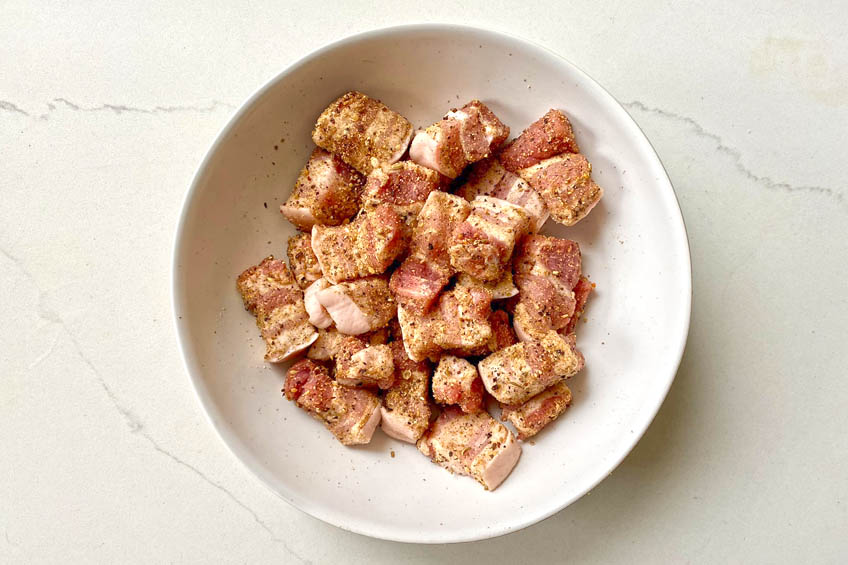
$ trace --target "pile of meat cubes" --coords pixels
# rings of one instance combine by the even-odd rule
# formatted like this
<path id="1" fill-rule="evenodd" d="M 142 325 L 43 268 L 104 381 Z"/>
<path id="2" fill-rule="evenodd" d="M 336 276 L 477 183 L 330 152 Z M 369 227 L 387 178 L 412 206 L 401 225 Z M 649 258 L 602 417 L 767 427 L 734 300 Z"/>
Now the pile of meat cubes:
<path id="1" fill-rule="evenodd" d="M 572 397 L 564 381 L 582 369 L 585 360 L 576 347 L 575 328 L 593 286 L 581 273 L 581 254 L 577 242 L 537 234 L 549 217 L 569 227 L 585 217 L 603 194 L 591 177 L 591 165 L 580 152 L 567 116 L 552 109 L 508 144 L 509 128 L 484 104 L 476 99 L 415 134 L 409 120 L 361 92 L 347 92 L 320 114 L 312 136 L 316 146 L 280 212 L 302 232 L 288 241 L 288 263 L 269 257 L 240 275 L 237 284 L 247 310 L 253 313 L 267 347 L 266 361 L 279 362 L 301 357 L 286 373 L 284 396 L 319 419 L 343 445 L 367 444 L 378 426 L 389 436 L 416 445 L 422 453 L 454 473 L 471 476 L 488 489 L 495 489 L 509 474 L 521 455 L 519 440 L 529 439 L 564 412 Z M 499 405 L 501 421 L 494 419 L 486 408 Z"/>

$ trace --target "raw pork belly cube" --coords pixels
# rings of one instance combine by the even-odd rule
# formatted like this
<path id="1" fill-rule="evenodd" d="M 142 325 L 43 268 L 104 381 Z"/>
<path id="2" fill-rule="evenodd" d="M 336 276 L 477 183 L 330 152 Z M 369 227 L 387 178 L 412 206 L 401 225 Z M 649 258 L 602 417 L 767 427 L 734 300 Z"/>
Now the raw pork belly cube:
<path id="1" fill-rule="evenodd" d="M 431 192 L 441 189 L 446 183 L 447 179 L 434 170 L 419 165 L 411 161 L 400 161 L 388 167 L 383 167 L 373 170 L 367 177 L 363 197 L 364 207 L 368 208 L 383 204 L 391 205 L 410 229 Z"/>
<path id="2" fill-rule="evenodd" d="M 516 284 L 520 290 L 519 299 L 514 312 L 514 325 L 516 333 L 522 341 L 539 340 L 551 330 L 560 331 L 568 325 L 574 313 L 576 303 L 573 289 L 580 279 L 581 273 L 581 255 L 579 246 L 575 241 L 540 235 L 532 235 L 523 239 L 515 253 L 513 270 Z"/>
<path id="3" fill-rule="evenodd" d="M 525 440 L 537 434 L 540 430 L 560 416 L 570 404 L 572 399 L 571 391 L 562 381 L 553 385 L 520 405 L 503 405 L 501 419 L 510 422 L 518 432 L 518 440 Z"/>
<path id="4" fill-rule="evenodd" d="M 451 265 L 447 250 L 449 236 L 458 225 L 466 219 L 472 207 L 462 198 L 440 191 L 433 191 L 429 195 L 417 218 L 416 224 L 411 238 L 409 255 L 391 277 L 391 288 L 400 303 L 410 310 L 422 312 L 430 308 L 455 272 Z"/>
<path id="5" fill-rule="evenodd" d="M 327 368 L 307 358 L 294 364 L 287 373 L 284 389 L 285 396 L 323 422 L 343 445 L 368 444 L 380 420 L 380 399 L 368 390 L 345 387 L 330 379 Z"/>
<path id="6" fill-rule="evenodd" d="M 401 115 L 391 110 L 379 101 L 371 98 L 359 92 L 352 91 L 345 94 L 328 106 L 319 117 L 312 133 L 312 138 L 316 145 L 336 154 L 345 162 L 363 174 L 367 174 L 382 165 L 390 165 L 398 161 L 405 152 L 413 133 L 412 124 Z"/>
<path id="7" fill-rule="evenodd" d="M 431 411 L 428 395 L 429 391 L 431 370 L 428 361 L 414 362 L 407 355 L 402 341 L 394 341 L 389 344 L 393 354 L 395 374 L 395 384 L 385 392 L 382 410 L 381 427 L 388 436 L 413 444 L 419 439 L 429 426 Z"/>
<path id="8" fill-rule="evenodd" d="M 266 343 L 266 352 L 265 359 L 270 362 L 281 362 L 289 359 L 308 348 L 317 338 L 317 332 L 308 320 L 308 315 L 304 306 L 303 294 L 284 262 L 269 256 L 258 265 L 245 270 L 238 278 L 237 287 L 243 299 L 246 309 L 256 316 L 256 322 L 262 336 Z"/>
<path id="9" fill-rule="evenodd" d="M 501 278 L 492 283 L 479 280 L 466 273 L 460 273 L 457 278 L 457 284 L 469 287 L 485 287 L 492 295 L 492 300 L 502 300 L 516 296 L 519 292 L 518 288 L 515 286 L 511 270 L 505 269 Z"/>
<path id="10" fill-rule="evenodd" d="M 489 341 L 488 346 L 489 352 L 493 353 L 519 342 L 510 323 L 509 316 L 507 312 L 503 310 L 493 310 L 489 320 L 492 331 L 492 335 Z"/>
<path id="11" fill-rule="evenodd" d="M 307 352 L 307 357 L 311 359 L 322 361 L 327 361 L 334 360 L 341 349 L 342 342 L 349 336 L 341 333 L 334 327 L 327 328 L 318 330 L 318 337 Z M 388 333 L 387 328 L 382 328 L 371 332 L 361 334 L 354 336 L 362 342 L 364 346 L 386 344 L 388 340 Z"/>
<path id="12" fill-rule="evenodd" d="M 589 297 L 594 289 L 595 285 L 589 281 L 586 277 L 581 277 L 574 289 L 575 299 L 575 306 L 574 313 L 571 317 L 568 324 L 565 329 L 565 334 L 571 334 L 575 332 L 577 323 L 582 315 Z"/>
<path id="13" fill-rule="evenodd" d="M 385 278 L 374 276 L 341 283 L 330 287 L 318 293 L 318 299 L 322 306 L 326 309 L 333 320 L 338 331 L 344 334 L 356 335 L 384 328 L 396 316 L 397 308 Z"/>
<path id="14" fill-rule="evenodd" d="M 318 329 L 326 329 L 332 325 L 333 321 L 326 309 L 322 306 L 318 300 L 318 293 L 332 285 L 326 279 L 320 278 L 312 283 L 303 291 L 304 297 L 304 305 L 309 317 L 309 322 Z"/>
<path id="15" fill-rule="evenodd" d="M 485 282 L 496 282 L 502 277 L 511 257 L 516 241 L 529 231 L 529 216 L 523 208 L 497 198 L 482 196 L 477 196 L 472 203 L 472 211 L 465 221 L 456 227 L 449 240 L 449 252 L 451 263 L 455 268 Z"/>
<path id="16" fill-rule="evenodd" d="M 427 358 L 438 357 L 441 351 L 447 351 L 456 355 L 470 355 L 487 345 L 492 335 L 489 319 L 491 312 L 491 295 L 485 288 L 470 288 L 459 285 L 452 290 L 441 295 L 437 307 L 431 311 L 423 314 L 409 309 L 401 305 L 398 309 L 398 318 L 407 352 L 412 360 L 421 361 Z"/>
<path id="17" fill-rule="evenodd" d="M 483 397 L 483 384 L 474 365 L 464 359 L 449 355 L 443 355 L 440 360 L 433 377 L 432 387 L 434 400 L 440 404 L 454 404 L 460 406 L 463 412 L 472 413 L 481 410 Z"/>
<path id="18" fill-rule="evenodd" d="M 544 199 L 551 217 L 556 221 L 567 226 L 572 226 L 587 215 L 600 200 L 604 192 L 591 178 L 591 166 L 582 154 L 570 154 L 566 153 L 542 161 L 537 164 L 519 171 L 519 173 Z"/>
<path id="19" fill-rule="evenodd" d="M 351 223 L 336 227 L 314 226 L 312 230 L 312 246 L 325 278 L 334 283 L 383 273 L 405 249 L 404 226 L 396 211 L 390 205 L 381 205 L 360 215 Z"/>
<path id="20" fill-rule="evenodd" d="M 553 384 L 573 375 L 582 368 L 582 361 L 572 344 L 552 330 L 541 341 L 521 342 L 503 349 L 492 354 L 479 362 L 478 369 L 486 390 L 502 404 L 521 404 Z"/>
<path id="21" fill-rule="evenodd" d="M 579 153 L 579 148 L 570 122 L 563 112 L 552 108 L 546 114 L 523 131 L 521 135 L 507 145 L 501 152 L 498 158 L 507 169 L 513 172 L 532 166 L 548 158 L 564 153 Z"/>
<path id="22" fill-rule="evenodd" d="M 459 408 L 451 406 L 446 408 L 418 443 L 418 449 L 436 463 L 455 473 L 472 477 L 487 490 L 495 490 L 510 473 L 516 464 L 521 454 L 521 448 L 511 432 L 502 424 L 493 419 L 487 412 L 481 411 L 471 414 L 463 413 Z"/>
<path id="23" fill-rule="evenodd" d="M 489 156 L 505 141 L 509 134 L 509 128 L 499 120 L 491 110 L 478 100 L 473 100 L 460 109 L 448 112 L 442 120 L 417 133 L 410 148 L 410 158 L 418 164 L 431 168 L 450 178 L 456 178 L 466 166 Z"/>
<path id="24" fill-rule="evenodd" d="M 519 176 L 505 169 L 496 158 L 488 158 L 474 164 L 466 182 L 457 189 L 456 194 L 470 201 L 480 195 L 500 198 L 525 209 L 530 217 L 530 231 L 534 233 L 540 230 L 549 216 L 546 204 L 538 192 Z"/>
<path id="25" fill-rule="evenodd" d="M 298 285 L 304 290 L 315 281 L 322 278 L 323 274 L 317 258 L 312 250 L 311 239 L 311 234 L 301 233 L 288 239 L 287 254 L 291 271 Z"/>
<path id="26" fill-rule="evenodd" d="M 389 389 L 394 383 L 395 377 L 392 351 L 388 345 L 376 345 L 368 346 L 355 336 L 350 336 L 341 341 L 339 350 L 335 357 L 335 381 L 344 386 L 353 386 L 378 387 L 382 389 Z"/>
<path id="27" fill-rule="evenodd" d="M 307 164 L 301 172 L 290 196 L 280 209 L 282 214 L 298 228 L 307 231 L 315 224 L 338 225 L 354 215 L 359 210 L 360 195 L 365 178 L 336 156 L 317 147 L 311 155 Z"/>

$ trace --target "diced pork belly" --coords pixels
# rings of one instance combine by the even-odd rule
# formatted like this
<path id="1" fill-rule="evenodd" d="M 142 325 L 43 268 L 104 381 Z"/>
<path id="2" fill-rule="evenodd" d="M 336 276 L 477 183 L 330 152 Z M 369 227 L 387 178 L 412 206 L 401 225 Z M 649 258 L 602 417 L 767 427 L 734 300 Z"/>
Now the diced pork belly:
<path id="1" fill-rule="evenodd" d="M 493 283 L 484 282 L 477 279 L 466 273 L 460 273 L 457 279 L 457 284 L 470 287 L 479 286 L 485 287 L 492 295 L 492 300 L 503 300 L 517 295 L 519 291 L 514 282 L 512 272 L 506 269 L 500 279 Z"/>
<path id="2" fill-rule="evenodd" d="M 443 187 L 447 179 L 432 169 L 421 166 L 411 161 L 400 161 L 389 166 L 376 169 L 368 175 L 363 196 L 364 207 L 372 207 L 382 204 L 388 204 L 392 206 L 410 230 L 430 193 Z"/>
<path id="3" fill-rule="evenodd" d="M 403 306 L 398 307 L 398 320 L 402 331 L 404 343 L 409 357 L 416 361 L 437 357 L 443 350 L 460 356 L 471 355 L 487 344 L 492 335 L 489 320 L 490 313 L 491 295 L 485 288 L 470 288 L 458 285 L 451 291 L 442 294 L 436 308 L 424 314 L 410 310 Z"/>
<path id="4" fill-rule="evenodd" d="M 508 170 L 515 172 L 534 165 L 545 159 L 564 153 L 580 153 L 570 121 L 561 110 L 551 109 L 541 118 L 533 123 L 503 149 L 499 156 L 499 160 Z"/>
<path id="5" fill-rule="evenodd" d="M 572 398 L 571 392 L 564 382 L 558 382 L 520 405 L 503 405 L 501 419 L 510 422 L 518 432 L 518 440 L 525 440 L 537 434 L 540 430 L 560 416 L 566 409 L 571 402 Z"/>
<path id="6" fill-rule="evenodd" d="M 566 153 L 542 161 L 537 164 L 519 171 L 519 173 L 544 199 L 551 217 L 556 221 L 567 226 L 573 225 L 586 216 L 602 197 L 603 191 L 591 178 L 591 166 L 582 154 Z"/>
<path id="7" fill-rule="evenodd" d="M 521 449 L 511 432 L 502 424 L 493 419 L 487 412 L 481 411 L 471 414 L 464 413 L 457 407 L 447 407 L 417 444 L 419 450 L 434 462 L 455 473 L 472 477 L 489 490 L 497 488 L 510 473 L 520 457 Z"/>
<path id="8" fill-rule="evenodd" d="M 338 351 L 335 356 L 335 381 L 345 386 L 353 386 L 378 387 L 382 389 L 390 388 L 394 383 L 394 373 L 393 354 L 388 345 L 374 345 L 368 346 L 355 336 L 347 336 L 341 343 Z"/>
<path id="9" fill-rule="evenodd" d="M 441 357 L 433 376 L 432 389 L 434 399 L 438 404 L 453 405 L 458 405 L 464 413 L 476 412 L 482 409 L 483 394 L 484 388 L 475 366 L 463 358 L 447 355 Z"/>
<path id="10" fill-rule="evenodd" d="M 499 120 L 491 110 L 478 100 L 473 100 L 460 109 L 448 112 L 442 120 L 419 132 L 415 136 L 410 147 L 410 158 L 418 164 L 431 168 L 450 178 L 456 178 L 466 166 L 489 156 L 503 143 L 509 134 L 509 128 Z"/>
<path id="11" fill-rule="evenodd" d="M 256 322 L 262 336 L 266 343 L 266 352 L 265 359 L 270 362 L 281 362 L 291 358 L 308 348 L 317 338 L 317 332 L 308 320 L 308 315 L 304 306 L 303 293 L 284 262 L 269 256 L 258 265 L 245 270 L 238 278 L 237 287 L 243 299 L 246 309 L 256 316 Z"/>
<path id="12" fill-rule="evenodd" d="M 338 225 L 356 214 L 359 208 L 361 192 L 365 178 L 336 156 L 320 148 L 316 148 L 311 155 L 309 161 L 300 174 L 290 196 L 280 209 L 282 214 L 298 228 L 307 231 L 315 224 Z"/>
<path id="13" fill-rule="evenodd" d="M 381 205 L 360 215 L 351 223 L 336 227 L 314 226 L 312 230 L 312 246 L 325 278 L 334 283 L 383 273 L 405 249 L 404 226 L 396 211 L 389 205 Z"/>
<path id="14" fill-rule="evenodd" d="M 319 262 L 312 249 L 311 238 L 311 234 L 301 233 L 288 239 L 287 254 L 291 271 L 297 283 L 302 289 L 306 289 L 309 285 L 323 276 Z"/>
<path id="15" fill-rule="evenodd" d="M 318 329 L 318 336 L 314 343 L 309 348 L 307 352 L 307 358 L 320 361 L 329 361 L 333 359 L 340 347 L 341 342 L 347 336 L 338 332 L 334 326 L 327 329 Z"/>
<path id="16" fill-rule="evenodd" d="M 307 352 L 307 357 L 314 360 L 325 361 L 333 360 L 341 349 L 342 342 L 349 336 L 341 333 L 334 327 L 330 327 L 329 329 L 318 329 L 318 337 Z M 371 332 L 361 334 L 354 336 L 358 339 L 366 346 L 382 344 L 386 344 L 389 336 L 386 328 L 382 328 Z"/>
<path id="17" fill-rule="evenodd" d="M 520 177 L 504 168 L 496 158 L 487 158 L 477 163 L 473 166 L 466 182 L 457 189 L 456 194 L 470 201 L 480 195 L 489 196 L 501 199 L 522 207 L 530 215 L 530 231 L 534 233 L 540 230 L 548 218 L 549 214 L 545 202 L 535 189 Z"/>
<path id="18" fill-rule="evenodd" d="M 539 340 L 551 330 L 559 331 L 567 326 L 573 315 L 576 303 L 573 289 L 580 279 L 581 271 L 581 256 L 579 245 L 571 240 L 539 235 L 531 235 L 522 240 L 515 253 L 513 270 L 516 284 L 520 290 L 519 301 L 514 310 L 514 325 L 516 333 L 522 341 Z"/>
<path id="19" fill-rule="evenodd" d="M 516 241 L 529 231 L 529 216 L 523 208 L 500 199 L 486 196 L 477 196 L 472 203 L 472 210 L 466 220 L 456 227 L 450 237 L 448 250 L 453 267 L 485 282 L 494 282 L 502 278 L 511 257 Z"/>
<path id="20" fill-rule="evenodd" d="M 328 106 L 319 117 L 312 133 L 313 141 L 319 146 L 338 155 L 344 162 L 366 175 L 382 165 L 390 165 L 398 161 L 405 152 L 413 133 L 413 126 L 406 118 L 390 109 L 379 101 L 371 98 L 359 92 L 352 91 L 345 94 Z"/>
<path id="21" fill-rule="evenodd" d="M 509 316 L 507 312 L 503 310 L 493 310 L 489 320 L 492 331 L 491 337 L 488 343 L 489 352 L 495 352 L 510 346 L 518 342 L 517 338 L 510 323 Z"/>
<path id="22" fill-rule="evenodd" d="M 342 444 L 347 445 L 368 444 L 380 420 L 380 399 L 370 391 L 345 387 L 332 380 L 326 367 L 309 359 L 304 359 L 294 364 L 287 373 L 284 389 L 285 396 L 323 422 Z"/>
<path id="23" fill-rule="evenodd" d="M 385 394 L 383 400 L 381 427 L 385 433 L 391 437 L 414 444 L 428 428 L 431 415 L 429 395 L 431 369 L 427 361 L 415 362 L 408 357 L 402 341 L 395 340 L 389 344 L 393 354 L 395 374 L 395 383 Z"/>
<path id="24" fill-rule="evenodd" d="M 396 269 L 391 278 L 391 288 L 400 303 L 410 310 L 422 312 L 430 308 L 455 272 L 448 255 L 448 238 L 455 228 L 466 219 L 472 207 L 462 198 L 440 191 L 433 191 L 429 195 L 418 216 L 410 243 L 410 252 L 402 264 Z"/>
<path id="25" fill-rule="evenodd" d="M 586 277 L 581 277 L 574 289 L 575 301 L 575 306 L 574 313 L 570 319 L 565 329 L 565 334 L 571 334 L 575 332 L 577 323 L 582 315 L 589 297 L 593 290 L 595 285 L 589 281 Z"/>
<path id="26" fill-rule="evenodd" d="M 322 306 L 318 300 L 318 293 L 332 285 L 326 279 L 320 278 L 307 287 L 303 292 L 304 296 L 304 305 L 309 317 L 309 322 L 318 329 L 325 329 L 332 325 L 333 321 L 326 309 Z"/>
<path id="27" fill-rule="evenodd" d="M 564 338 L 552 330 L 540 341 L 520 342 L 492 354 L 479 362 L 478 369 L 486 390 L 502 404 L 521 404 L 551 385 L 575 374 L 582 367 L 576 349 Z"/>
<path id="28" fill-rule="evenodd" d="M 339 332 L 350 335 L 355 335 L 377 330 L 386 326 L 395 316 L 398 309 L 384 277 L 373 276 L 341 283 L 320 291 L 317 296 L 320 304 L 327 310 Z"/>

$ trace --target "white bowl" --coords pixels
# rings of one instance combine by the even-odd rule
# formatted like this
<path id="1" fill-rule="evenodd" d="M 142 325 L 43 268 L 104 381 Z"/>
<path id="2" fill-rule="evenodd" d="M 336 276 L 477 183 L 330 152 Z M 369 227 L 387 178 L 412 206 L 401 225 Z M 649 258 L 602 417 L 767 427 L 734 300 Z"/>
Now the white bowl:
<path id="1" fill-rule="evenodd" d="M 186 197 L 176 235 L 173 270 L 174 314 L 184 361 L 208 417 L 231 451 L 270 488 L 295 507 L 336 526 L 373 537 L 412 542 L 435 543 L 477 540 L 518 530 L 554 514 L 594 487 L 621 462 L 649 425 L 671 385 L 685 345 L 691 306 L 691 275 L 687 236 L 673 189 L 654 150 L 636 124 L 610 94 L 569 62 L 538 46 L 501 33 L 450 25 L 419 25 L 384 29 L 347 38 L 309 55 L 274 78 L 243 105 L 213 143 Z M 583 252 L 584 270 L 598 286 L 578 331 L 578 344 L 586 358 L 586 369 L 570 380 L 575 402 L 560 419 L 526 445 L 515 471 L 495 492 L 487 492 L 469 478 L 453 476 L 424 457 L 411 445 L 395 441 L 378 431 L 368 447 L 344 448 L 316 421 L 281 396 L 286 366 L 268 366 L 253 317 L 244 310 L 234 284 L 239 272 L 270 254 L 285 258 L 286 240 L 295 230 L 277 211 L 312 149 L 311 128 L 321 110 L 342 93 L 353 88 L 380 99 L 421 127 L 438 120 L 447 109 L 478 97 L 517 133 L 553 106 L 565 110 L 574 124 L 579 144 L 593 166 L 595 180 L 606 189 L 604 198 L 588 217 L 573 228 L 548 225 L 546 232 L 578 240 Z"/>

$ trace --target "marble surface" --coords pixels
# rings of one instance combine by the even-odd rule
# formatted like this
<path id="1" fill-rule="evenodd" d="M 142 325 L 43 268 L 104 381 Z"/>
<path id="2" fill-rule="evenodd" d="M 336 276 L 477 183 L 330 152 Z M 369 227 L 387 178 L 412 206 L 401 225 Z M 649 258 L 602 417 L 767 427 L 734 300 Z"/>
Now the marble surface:
<path id="1" fill-rule="evenodd" d="M 567 7 L 553 2 L 420 3 L 400 10 L 385 2 L 347 2 L 343 5 L 217 2 L 145 3 L 39 3 L 8 1 L 0 4 L 0 294 L 0 442 L 0 562 L 310 562 L 425 563 L 430 561 L 516 563 L 530 551 L 542 562 L 844 562 L 848 555 L 848 346 L 848 259 L 845 133 L 848 129 L 848 10 L 841 2 L 753 3 L 719 8 L 697 3 L 589 3 Z M 227 451 L 204 418 L 177 353 L 169 302 L 170 253 L 177 212 L 192 174 L 217 131 L 250 93 L 292 61 L 342 35 L 388 25 L 426 21 L 459 22 L 509 31 L 560 52 L 605 85 L 643 127 L 669 170 L 688 226 L 694 269 L 694 307 L 688 348 L 671 393 L 644 439 L 613 474 L 586 497 L 541 524 L 496 540 L 450 546 L 413 546 L 368 539 L 321 523 L 288 506 L 249 475 Z"/>

